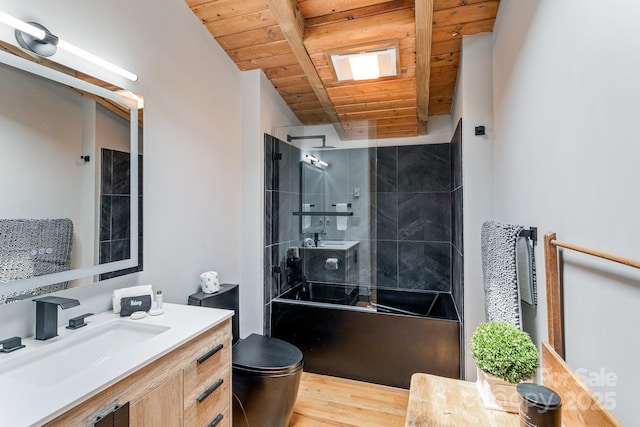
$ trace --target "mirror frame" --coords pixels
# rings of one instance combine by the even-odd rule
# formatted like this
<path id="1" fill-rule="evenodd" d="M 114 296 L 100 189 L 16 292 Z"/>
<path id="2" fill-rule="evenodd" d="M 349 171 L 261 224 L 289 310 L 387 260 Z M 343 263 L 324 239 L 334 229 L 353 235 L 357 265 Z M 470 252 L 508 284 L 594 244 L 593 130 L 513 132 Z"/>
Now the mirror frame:
<path id="1" fill-rule="evenodd" d="M 3 293 L 17 292 L 25 289 L 38 287 L 75 280 L 138 266 L 138 144 L 138 119 L 139 113 L 137 105 L 130 99 L 115 92 L 28 60 L 7 52 L 0 50 L 0 62 L 12 67 L 103 98 L 128 108 L 130 112 L 130 210 L 130 251 L 129 259 L 85 267 L 23 279 L 1 284 Z"/>

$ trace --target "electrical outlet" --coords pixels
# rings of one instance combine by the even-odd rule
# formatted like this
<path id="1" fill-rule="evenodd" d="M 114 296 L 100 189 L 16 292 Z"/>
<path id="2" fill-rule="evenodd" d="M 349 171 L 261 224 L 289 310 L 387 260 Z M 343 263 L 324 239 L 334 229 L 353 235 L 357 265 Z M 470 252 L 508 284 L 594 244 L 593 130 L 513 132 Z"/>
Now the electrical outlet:
<path id="1" fill-rule="evenodd" d="M 351 225 L 354 226 L 359 226 L 360 224 L 360 217 L 358 216 L 352 216 L 351 219 Z"/>

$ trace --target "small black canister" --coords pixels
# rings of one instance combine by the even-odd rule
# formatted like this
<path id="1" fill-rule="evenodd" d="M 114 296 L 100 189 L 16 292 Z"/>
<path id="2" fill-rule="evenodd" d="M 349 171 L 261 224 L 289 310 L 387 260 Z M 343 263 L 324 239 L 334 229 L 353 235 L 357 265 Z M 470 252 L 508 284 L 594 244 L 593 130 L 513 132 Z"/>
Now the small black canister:
<path id="1" fill-rule="evenodd" d="M 521 397 L 519 410 L 520 422 L 520 427 L 562 427 L 562 408 L 561 397 L 554 391 L 544 386 L 532 383 L 521 383 L 517 385 L 517 390 Z"/>

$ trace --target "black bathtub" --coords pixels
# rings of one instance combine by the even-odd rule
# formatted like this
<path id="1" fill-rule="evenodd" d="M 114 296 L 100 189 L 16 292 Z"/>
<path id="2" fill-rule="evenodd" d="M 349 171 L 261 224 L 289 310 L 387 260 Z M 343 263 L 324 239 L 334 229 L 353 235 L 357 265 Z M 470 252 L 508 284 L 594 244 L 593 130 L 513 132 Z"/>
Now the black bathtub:
<path id="1" fill-rule="evenodd" d="M 354 285 L 334 284 L 315 282 L 305 282 L 297 285 L 282 295 L 281 298 L 300 301 L 307 301 L 345 305 L 355 305 L 358 301 L 359 296 L 358 287 Z"/>
<path id="2" fill-rule="evenodd" d="M 398 289 L 384 289 L 382 288 L 377 290 L 377 302 L 372 304 L 375 306 L 378 312 L 382 312 L 411 315 L 423 317 L 452 320 L 457 321 L 458 315 L 451 294 L 439 292 L 402 290 Z"/>
<path id="3" fill-rule="evenodd" d="M 271 320 L 271 335 L 296 345 L 304 353 L 305 371 L 404 388 L 409 388 L 411 375 L 416 372 L 428 373 L 453 378 L 460 378 L 460 324 L 451 295 L 446 293 L 411 291 L 392 289 L 378 289 L 371 301 L 357 303 L 352 297 L 342 297 L 348 289 L 315 283 L 316 296 L 324 293 L 319 291 L 323 286 L 333 300 L 339 299 L 342 303 L 328 303 L 326 298 L 311 299 L 311 289 L 305 290 L 299 285 L 272 301 Z"/>

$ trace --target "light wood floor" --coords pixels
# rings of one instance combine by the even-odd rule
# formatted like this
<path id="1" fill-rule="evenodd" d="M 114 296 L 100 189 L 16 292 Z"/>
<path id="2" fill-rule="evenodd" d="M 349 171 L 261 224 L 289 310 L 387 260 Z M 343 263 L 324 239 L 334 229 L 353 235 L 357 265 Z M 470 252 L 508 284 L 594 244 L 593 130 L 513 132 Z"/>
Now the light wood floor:
<path id="1" fill-rule="evenodd" d="M 302 376 L 300 387 L 290 427 L 353 426 L 357 427 L 382 426 L 387 427 L 404 426 L 409 394 L 408 390 L 304 372 Z"/>

